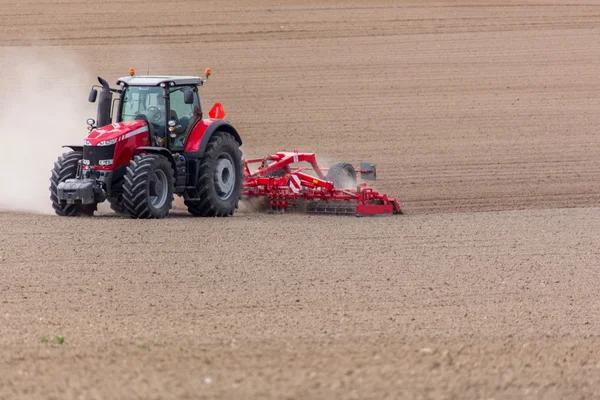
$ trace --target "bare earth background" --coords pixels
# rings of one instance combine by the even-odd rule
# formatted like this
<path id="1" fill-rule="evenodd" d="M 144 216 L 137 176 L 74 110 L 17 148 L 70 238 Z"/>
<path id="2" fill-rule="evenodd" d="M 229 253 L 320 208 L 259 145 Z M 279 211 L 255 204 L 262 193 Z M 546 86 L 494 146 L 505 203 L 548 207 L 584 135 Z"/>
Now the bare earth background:
<path id="1" fill-rule="evenodd" d="M 539 1 L 228 1 L 3 1 L 0 5 L 0 115 L 1 165 L 0 214 L 0 398 L 110 399 L 217 398 L 361 399 L 404 398 L 600 398 L 600 158 L 600 69 L 600 3 Z M 94 107 L 86 102 L 88 90 L 100 74 L 112 83 L 134 66 L 138 73 L 200 74 L 209 66 L 214 74 L 201 92 L 204 108 L 219 100 L 244 139 L 243 154 L 252 158 L 281 150 L 315 151 L 323 163 L 370 161 L 378 165 L 376 188 L 397 197 L 408 215 L 385 218 L 356 218 L 262 214 L 243 209 L 231 219 L 193 219 L 180 209 L 164 221 L 133 221 L 102 212 L 94 219 L 62 219 L 49 214 L 48 175 L 63 143 L 79 143 L 85 134 L 84 119 L 95 116 Z"/>

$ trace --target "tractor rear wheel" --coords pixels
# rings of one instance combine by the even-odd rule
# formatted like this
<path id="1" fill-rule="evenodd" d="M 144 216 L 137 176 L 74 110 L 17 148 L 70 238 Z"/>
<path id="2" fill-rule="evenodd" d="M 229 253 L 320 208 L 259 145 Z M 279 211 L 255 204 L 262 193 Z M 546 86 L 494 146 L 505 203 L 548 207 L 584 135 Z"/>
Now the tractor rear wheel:
<path id="1" fill-rule="evenodd" d="M 174 182 L 174 173 L 170 162 L 163 156 L 152 154 L 144 154 L 133 157 L 126 169 L 126 173 L 124 177 L 123 192 L 123 204 L 124 210 L 131 218 L 145 219 L 154 218 L 159 219 L 167 216 L 171 208 L 173 200 Z"/>
<path id="2" fill-rule="evenodd" d="M 68 179 L 73 179 L 77 177 L 77 173 L 79 161 L 83 159 L 82 151 L 71 151 L 66 153 L 62 154 L 54 164 L 50 181 L 50 187 L 52 206 L 58 216 L 92 216 L 97 209 L 97 204 L 61 204 L 57 197 L 58 184 Z"/>
<path id="3" fill-rule="evenodd" d="M 205 152 L 200 162 L 199 175 L 197 187 L 197 198 L 184 200 L 191 215 L 206 217 L 222 217 L 231 216 L 237 208 L 241 193 L 244 174 L 242 155 L 238 143 L 231 134 L 221 131 L 216 131 L 210 139 Z"/>
<path id="4" fill-rule="evenodd" d="M 326 175 L 326 180 L 332 182 L 336 189 L 344 189 L 355 188 L 357 181 L 356 176 L 356 172 L 354 168 L 351 164 L 344 162 L 335 162 L 329 169 Z"/>

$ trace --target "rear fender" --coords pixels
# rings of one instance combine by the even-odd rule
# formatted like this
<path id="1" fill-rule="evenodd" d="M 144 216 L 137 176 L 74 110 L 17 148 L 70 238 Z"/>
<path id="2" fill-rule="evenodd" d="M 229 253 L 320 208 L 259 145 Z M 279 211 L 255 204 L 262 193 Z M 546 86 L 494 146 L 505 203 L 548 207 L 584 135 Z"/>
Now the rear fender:
<path id="1" fill-rule="evenodd" d="M 187 160 L 187 164 L 189 179 L 188 186 L 196 186 L 199 172 L 200 161 L 205 152 L 209 141 L 215 132 L 222 131 L 230 133 L 241 146 L 242 141 L 236 129 L 228 122 L 223 120 L 203 119 L 198 122 L 194 127 L 186 143 L 184 153 Z"/>
<path id="2" fill-rule="evenodd" d="M 190 158 L 201 158 L 205 151 L 209 141 L 213 134 L 217 131 L 222 131 L 230 133 L 241 147 L 242 141 L 240 136 L 236 129 L 227 121 L 223 120 L 204 119 L 198 122 L 194 127 L 186 143 L 185 150 L 186 155 Z"/>

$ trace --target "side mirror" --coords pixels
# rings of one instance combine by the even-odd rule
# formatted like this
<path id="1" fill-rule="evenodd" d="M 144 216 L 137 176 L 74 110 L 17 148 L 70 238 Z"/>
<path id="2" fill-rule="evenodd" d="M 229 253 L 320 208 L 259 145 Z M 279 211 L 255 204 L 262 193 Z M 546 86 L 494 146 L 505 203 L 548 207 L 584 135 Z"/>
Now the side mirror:
<path id="1" fill-rule="evenodd" d="M 98 92 L 96 89 L 92 88 L 89 94 L 88 99 L 89 102 L 92 103 L 96 102 Z"/>
<path id="2" fill-rule="evenodd" d="M 184 103 L 187 104 L 194 104 L 194 95 L 192 90 L 186 90 L 188 91 L 184 91 Z"/>

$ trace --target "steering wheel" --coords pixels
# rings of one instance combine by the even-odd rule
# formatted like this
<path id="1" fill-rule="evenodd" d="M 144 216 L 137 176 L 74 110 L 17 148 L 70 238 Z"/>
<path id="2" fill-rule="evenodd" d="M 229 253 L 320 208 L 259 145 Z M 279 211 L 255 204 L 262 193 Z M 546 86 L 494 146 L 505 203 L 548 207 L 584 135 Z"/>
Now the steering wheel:
<path id="1" fill-rule="evenodd" d="M 153 117 L 156 122 L 161 122 L 161 120 L 164 116 L 164 113 L 158 107 L 154 106 L 151 106 L 146 109 L 146 110 L 150 112 L 153 112 Z"/>

